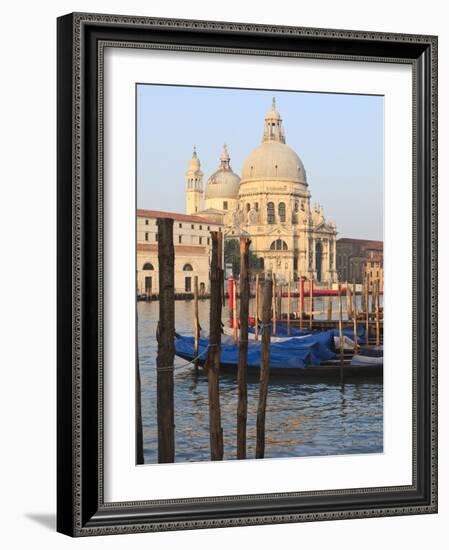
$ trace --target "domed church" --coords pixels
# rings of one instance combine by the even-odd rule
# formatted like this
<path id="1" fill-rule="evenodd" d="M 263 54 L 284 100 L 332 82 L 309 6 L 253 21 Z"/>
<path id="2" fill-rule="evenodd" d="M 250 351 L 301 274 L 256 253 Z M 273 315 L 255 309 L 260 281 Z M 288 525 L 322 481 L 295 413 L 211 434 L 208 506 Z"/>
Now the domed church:
<path id="1" fill-rule="evenodd" d="M 196 214 L 224 224 L 225 239 L 247 236 L 251 239 L 251 248 L 259 258 L 263 259 L 264 271 L 275 273 L 278 280 L 297 279 L 301 276 L 326 284 L 337 282 L 336 261 L 336 238 L 337 232 L 335 223 L 325 219 L 322 207 L 318 204 L 310 205 L 311 196 L 303 163 L 295 151 L 287 145 L 281 118 L 273 97 L 272 108 L 265 116 L 262 143 L 251 152 L 244 162 L 240 177 L 232 170 L 227 145 L 223 148 L 218 169 L 208 178 L 205 193 L 205 209 L 203 205 L 203 175 L 198 157 L 195 150 L 186 173 L 186 205 L 188 214 Z"/>

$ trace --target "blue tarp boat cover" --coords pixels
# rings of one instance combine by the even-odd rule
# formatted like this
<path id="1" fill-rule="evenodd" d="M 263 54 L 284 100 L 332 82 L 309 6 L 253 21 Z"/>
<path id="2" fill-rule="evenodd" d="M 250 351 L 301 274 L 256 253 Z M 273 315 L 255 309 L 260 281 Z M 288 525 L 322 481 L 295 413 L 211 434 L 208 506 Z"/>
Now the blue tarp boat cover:
<path id="1" fill-rule="evenodd" d="M 379 366 L 383 365 L 383 346 L 376 346 L 364 349 L 359 351 L 359 353 L 354 355 L 351 361 L 351 366 Z"/>
<path id="2" fill-rule="evenodd" d="M 319 365 L 324 361 L 335 358 L 333 338 L 333 331 L 326 331 L 298 337 L 289 338 L 282 342 L 275 342 L 270 344 L 270 368 L 290 368 L 294 369 L 306 367 L 312 365 Z M 177 355 L 190 359 L 194 359 L 194 337 L 176 335 L 175 347 Z M 237 366 L 239 358 L 239 346 L 223 340 L 220 359 L 222 364 Z M 248 368 L 260 368 L 261 346 L 261 341 L 248 341 Z M 209 339 L 200 338 L 198 352 L 201 359 L 205 359 Z"/>
<path id="3" fill-rule="evenodd" d="M 300 329 L 297 327 L 290 327 L 290 336 L 301 336 L 313 334 L 320 334 L 324 331 L 316 330 L 311 330 L 306 328 Z M 365 326 L 361 324 L 358 324 L 357 329 L 357 338 L 358 344 L 363 345 L 366 343 L 366 333 Z M 276 336 L 279 337 L 287 336 L 287 326 L 286 322 L 279 323 L 278 321 L 276 328 Z M 343 327 L 343 335 L 353 340 L 354 338 L 354 331 L 352 327 Z M 325 332 L 331 332 L 334 337 L 339 337 L 339 330 L 336 328 Z M 255 331 L 254 327 L 249 327 L 250 333 Z M 261 326 L 259 332 L 261 331 Z"/>

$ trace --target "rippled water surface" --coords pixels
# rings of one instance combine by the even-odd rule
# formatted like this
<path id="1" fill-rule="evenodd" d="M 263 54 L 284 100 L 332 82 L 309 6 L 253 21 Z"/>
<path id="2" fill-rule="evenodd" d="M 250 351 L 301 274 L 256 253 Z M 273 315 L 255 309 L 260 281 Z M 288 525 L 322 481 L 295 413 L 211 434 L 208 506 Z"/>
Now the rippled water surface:
<path id="1" fill-rule="evenodd" d="M 356 453 L 378 453 L 383 451 L 383 385 L 377 383 L 335 384 L 310 384 L 298 383 L 293 379 L 271 378 L 269 388 L 266 419 L 266 458 L 329 455 Z M 209 447 L 207 379 L 201 372 L 197 375 L 190 366 L 175 370 L 174 386 L 175 390 L 176 462 L 209 460 Z M 138 302 L 139 350 L 142 384 L 142 402 L 145 463 L 157 463 L 156 365 L 157 345 L 155 335 L 159 306 L 158 302 Z M 236 378 L 232 375 L 222 375 L 220 381 L 221 412 L 224 435 L 224 459 L 236 458 L 236 421 L 237 391 Z M 254 457 L 256 429 L 255 424 L 259 388 L 258 379 L 248 380 L 248 458 Z M 193 302 L 177 301 L 176 306 L 176 331 L 185 334 L 192 334 Z M 200 317 L 202 328 L 208 329 L 209 301 L 199 303 Z M 175 358 L 175 365 L 184 365 L 184 360 Z M 319 298 L 314 308 L 321 307 Z"/>

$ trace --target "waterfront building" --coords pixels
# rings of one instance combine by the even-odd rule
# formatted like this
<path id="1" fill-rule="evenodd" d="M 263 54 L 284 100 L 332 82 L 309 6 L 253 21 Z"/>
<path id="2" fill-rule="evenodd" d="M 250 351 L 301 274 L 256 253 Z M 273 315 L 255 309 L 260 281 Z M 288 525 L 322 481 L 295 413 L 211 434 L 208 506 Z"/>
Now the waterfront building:
<path id="1" fill-rule="evenodd" d="M 174 220 L 173 234 L 175 251 L 175 295 L 192 294 L 194 277 L 198 275 L 199 294 L 209 294 L 209 276 L 211 245 L 210 231 L 222 231 L 223 227 L 220 223 L 216 223 L 199 216 L 149 210 L 137 209 L 137 256 L 136 260 L 137 280 L 137 296 L 159 295 L 158 244 L 158 235 L 156 222 L 159 217 L 170 218 Z"/>
<path id="2" fill-rule="evenodd" d="M 225 238 L 229 239 L 247 235 L 251 240 L 251 248 L 259 258 L 265 272 L 274 272 L 280 282 L 290 277 L 297 280 L 301 276 L 312 279 L 326 286 L 337 281 L 336 260 L 336 239 L 337 231 L 335 222 L 326 219 L 321 204 L 311 205 L 311 195 L 304 165 L 295 151 L 287 145 L 281 117 L 273 99 L 272 108 L 265 116 L 262 141 L 247 157 L 243 165 L 240 178 L 232 169 L 227 145 L 223 148 L 218 169 L 208 178 L 205 191 L 205 209 L 195 210 L 198 215 L 223 224 Z M 197 154 L 195 150 L 187 171 L 186 208 L 189 213 L 201 205 L 202 185 L 195 187 L 193 173 L 202 174 Z"/>
<path id="3" fill-rule="evenodd" d="M 372 292 L 376 281 L 379 281 L 379 288 L 382 293 L 383 291 L 384 279 L 383 260 L 383 255 L 372 251 L 371 250 L 365 260 L 364 269 L 364 275 L 365 277 L 369 276 L 369 288 Z"/>
<path id="4" fill-rule="evenodd" d="M 337 268 L 338 274 L 341 280 L 359 283 L 362 283 L 366 272 L 373 274 L 380 273 L 376 277 L 381 277 L 383 286 L 383 241 L 346 238 L 341 238 L 337 240 Z"/>

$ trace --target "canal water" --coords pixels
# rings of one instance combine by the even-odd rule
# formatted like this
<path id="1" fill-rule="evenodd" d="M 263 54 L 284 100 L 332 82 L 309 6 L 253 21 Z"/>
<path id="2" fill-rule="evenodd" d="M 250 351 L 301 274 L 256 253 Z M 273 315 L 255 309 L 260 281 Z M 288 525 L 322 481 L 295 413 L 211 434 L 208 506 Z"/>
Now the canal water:
<path id="1" fill-rule="evenodd" d="M 309 384 L 297 382 L 293 379 L 273 378 L 269 386 L 266 419 L 266 458 L 373 453 L 383 452 L 383 385 L 376 383 L 331 383 Z M 176 358 L 174 379 L 175 395 L 175 436 L 176 462 L 209 460 L 208 398 L 207 378 L 202 372 L 195 374 L 192 366 L 183 367 L 184 359 Z M 155 338 L 157 322 L 159 315 L 159 302 L 138 302 L 139 355 L 142 387 L 142 408 L 145 463 L 157 463 L 156 361 L 157 343 Z M 224 437 L 224 459 L 236 459 L 236 437 L 237 387 L 235 375 L 222 374 L 220 380 L 220 391 L 222 422 Z M 256 428 L 255 424 L 259 386 L 257 378 L 251 378 L 248 382 L 248 427 L 247 432 L 248 458 L 255 457 Z M 176 331 L 183 334 L 193 334 L 193 301 L 177 301 L 175 305 Z M 199 315 L 202 328 L 208 331 L 209 301 L 199 301 Z M 327 298 L 315 298 L 314 303 L 315 312 L 321 307 L 326 313 Z M 228 311 L 223 309 L 223 320 L 229 317 Z M 337 311 L 337 304 L 335 300 L 333 311 Z M 254 304 L 249 306 L 252 313 Z"/>

